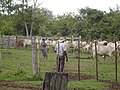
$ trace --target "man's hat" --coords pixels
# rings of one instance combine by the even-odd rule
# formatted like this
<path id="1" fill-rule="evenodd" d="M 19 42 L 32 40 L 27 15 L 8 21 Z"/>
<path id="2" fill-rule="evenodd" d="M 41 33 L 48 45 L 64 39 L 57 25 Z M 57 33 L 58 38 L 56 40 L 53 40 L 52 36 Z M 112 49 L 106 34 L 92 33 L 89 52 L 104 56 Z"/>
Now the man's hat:
<path id="1" fill-rule="evenodd" d="M 45 40 L 47 38 L 43 37 L 42 36 L 42 40 Z"/>
<path id="2" fill-rule="evenodd" d="M 61 42 L 64 42 L 65 41 L 64 37 L 59 37 L 61 38 L 57 41 Z"/>

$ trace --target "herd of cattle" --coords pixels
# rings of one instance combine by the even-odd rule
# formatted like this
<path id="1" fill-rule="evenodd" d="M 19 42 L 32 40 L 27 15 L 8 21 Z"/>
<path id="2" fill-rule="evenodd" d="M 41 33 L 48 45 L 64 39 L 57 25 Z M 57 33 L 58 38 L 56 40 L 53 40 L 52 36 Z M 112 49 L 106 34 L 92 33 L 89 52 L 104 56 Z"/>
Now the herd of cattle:
<path id="1" fill-rule="evenodd" d="M 94 59 L 95 57 L 95 43 L 96 41 L 97 42 L 97 46 L 96 44 L 97 49 L 97 53 L 98 55 L 106 57 L 107 56 L 111 57 L 112 56 L 114 51 L 115 51 L 115 43 L 111 42 L 103 41 L 98 41 L 96 40 L 95 42 L 93 41 L 94 42 L 89 42 L 89 43 L 85 41 L 80 41 L 80 48 L 82 48 L 81 50 L 85 52 L 85 53 L 89 53 L 91 54 Z M 16 42 L 17 47 L 24 47 L 24 48 L 32 44 L 32 41 L 29 39 L 17 39 Z M 67 39 L 64 43 L 66 44 L 67 48 L 73 48 L 73 50 L 76 50 L 78 47 L 78 40 L 72 40 L 74 41 L 68 40 Z M 44 42 L 46 42 L 48 46 L 47 48 L 54 48 L 58 41 L 56 40 L 47 40 Z M 116 44 L 117 44 L 116 46 L 118 55 L 120 56 L 120 41 L 117 41 Z M 36 43 L 38 43 L 42 41 L 38 39 L 37 40 L 36 38 Z"/>

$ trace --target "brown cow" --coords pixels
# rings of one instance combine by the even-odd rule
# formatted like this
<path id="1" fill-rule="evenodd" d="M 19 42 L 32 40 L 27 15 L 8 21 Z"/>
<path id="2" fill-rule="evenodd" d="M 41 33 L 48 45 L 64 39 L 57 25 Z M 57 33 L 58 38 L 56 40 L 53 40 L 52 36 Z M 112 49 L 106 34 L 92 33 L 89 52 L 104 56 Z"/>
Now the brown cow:
<path id="1" fill-rule="evenodd" d="M 16 47 L 18 48 L 19 47 L 23 47 L 24 40 L 22 39 L 17 39 L 16 42 Z"/>

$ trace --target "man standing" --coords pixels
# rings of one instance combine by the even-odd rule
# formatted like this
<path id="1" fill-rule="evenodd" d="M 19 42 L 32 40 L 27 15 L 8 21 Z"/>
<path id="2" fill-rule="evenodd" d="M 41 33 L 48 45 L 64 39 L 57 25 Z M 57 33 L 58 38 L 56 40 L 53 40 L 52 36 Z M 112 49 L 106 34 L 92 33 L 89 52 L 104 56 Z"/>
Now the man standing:
<path id="1" fill-rule="evenodd" d="M 68 61 L 67 52 L 66 53 L 67 48 L 64 42 L 64 38 L 62 36 L 58 41 L 58 42 L 55 47 L 55 51 L 57 55 L 57 71 L 59 72 L 63 72 L 65 60 L 66 57 L 66 61 Z"/>
<path id="2" fill-rule="evenodd" d="M 41 51 L 43 56 L 43 60 L 45 60 L 46 59 L 47 61 L 47 55 L 48 57 L 47 52 L 47 47 L 46 49 L 47 45 L 45 41 L 45 37 L 43 37 L 41 43 L 40 47 L 41 45 Z"/>

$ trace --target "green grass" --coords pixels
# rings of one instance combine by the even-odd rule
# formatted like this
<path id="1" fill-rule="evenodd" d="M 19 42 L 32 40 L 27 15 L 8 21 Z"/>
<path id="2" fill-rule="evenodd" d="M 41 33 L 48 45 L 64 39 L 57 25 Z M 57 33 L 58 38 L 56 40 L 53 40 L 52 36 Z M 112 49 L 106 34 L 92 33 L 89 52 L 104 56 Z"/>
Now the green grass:
<path id="1" fill-rule="evenodd" d="M 70 81 L 68 85 L 70 88 L 80 88 L 80 90 L 101 90 L 105 87 L 109 85 L 109 84 L 98 82 L 94 80 L 83 80 L 85 81 L 81 80 L 83 81 Z"/>
<path id="2" fill-rule="evenodd" d="M 0 80 L 13 80 L 18 81 L 22 83 L 31 83 L 35 85 L 38 85 L 43 83 L 45 72 L 51 72 L 55 71 L 56 63 L 56 54 L 53 52 L 48 54 L 48 56 L 49 56 L 47 61 L 44 61 L 43 62 L 41 52 L 40 55 L 40 78 L 36 79 L 32 73 L 32 53 L 30 49 L 25 50 L 23 49 L 0 49 L 0 50 L 2 53 L 2 60 L 0 60 Z M 110 80 L 114 82 L 115 82 L 115 64 L 113 64 L 111 59 L 110 58 L 106 58 L 105 62 L 100 56 L 99 59 L 100 64 L 98 65 L 99 73 L 99 79 L 102 80 Z M 68 87 L 71 88 L 80 88 L 84 90 L 103 90 L 107 85 L 108 87 L 108 83 L 98 82 L 95 80 L 97 79 L 92 79 L 77 81 L 73 79 L 68 82 Z M 82 58 L 86 58 L 86 59 L 81 59 L 80 62 L 81 62 L 80 65 L 81 75 L 84 76 L 89 75 L 94 77 L 95 78 L 96 74 L 96 64 L 95 60 L 88 59 L 86 57 L 89 57 L 88 53 L 87 55 L 83 53 L 81 55 Z M 78 69 L 77 70 L 78 65 L 78 61 L 76 57 L 77 52 L 73 53 L 68 53 L 68 57 L 70 57 L 68 62 L 65 62 L 65 72 L 73 73 L 77 73 Z M 120 56 L 118 59 L 118 81 L 120 84 Z"/>

